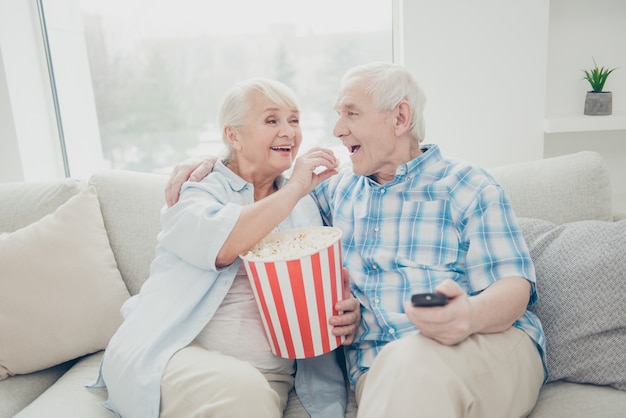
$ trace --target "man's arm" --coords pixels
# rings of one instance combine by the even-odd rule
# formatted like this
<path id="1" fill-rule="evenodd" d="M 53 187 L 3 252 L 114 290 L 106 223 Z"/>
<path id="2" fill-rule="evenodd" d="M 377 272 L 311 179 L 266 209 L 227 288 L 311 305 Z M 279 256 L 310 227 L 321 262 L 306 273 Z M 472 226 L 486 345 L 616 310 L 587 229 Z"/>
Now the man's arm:
<path id="1" fill-rule="evenodd" d="M 524 314 L 530 297 L 530 281 L 520 277 L 509 277 L 498 280 L 476 296 L 468 296 L 460 286 L 452 280 L 445 280 L 436 287 L 436 292 L 445 294 L 451 301 L 443 307 L 413 307 L 410 302 L 405 302 L 405 311 L 409 319 L 420 331 L 424 335 L 435 340 L 444 345 L 456 345 L 475 333 L 495 333 L 504 331 L 511 327 L 514 322 Z"/>
<path id="2" fill-rule="evenodd" d="M 167 206 L 171 207 L 178 201 L 181 188 L 186 181 L 191 181 L 198 182 L 212 171 L 219 157 L 213 155 L 209 155 L 203 158 L 193 159 L 188 159 L 175 165 L 166 185 L 165 190 L 165 197 Z"/>

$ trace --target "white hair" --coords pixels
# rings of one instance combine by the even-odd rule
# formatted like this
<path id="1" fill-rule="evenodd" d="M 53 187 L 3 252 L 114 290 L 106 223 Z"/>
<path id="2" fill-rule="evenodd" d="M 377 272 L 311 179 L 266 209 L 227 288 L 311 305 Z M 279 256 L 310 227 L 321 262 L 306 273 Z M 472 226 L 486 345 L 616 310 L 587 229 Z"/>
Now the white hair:
<path id="1" fill-rule="evenodd" d="M 410 132 L 419 145 L 425 138 L 425 125 L 423 112 L 426 101 L 425 94 L 411 73 L 403 66 L 396 64 L 384 62 L 374 62 L 350 68 L 343 76 L 341 82 L 341 89 L 349 83 L 357 81 L 365 81 L 367 85 L 366 90 L 371 96 L 375 107 L 381 111 L 391 111 L 403 100 L 407 101 L 413 110 L 410 125 Z"/>
<path id="2" fill-rule="evenodd" d="M 236 128 L 242 126 L 247 114 L 252 108 L 253 104 L 251 98 L 251 94 L 256 91 L 261 93 L 267 98 L 279 106 L 295 109 L 299 109 L 297 98 L 293 90 L 284 84 L 275 80 L 264 78 L 254 78 L 236 83 L 225 95 L 219 108 L 218 115 L 218 122 L 222 135 L 222 139 L 227 149 L 225 157 L 226 160 L 230 160 L 232 151 L 224 129 L 227 125 Z"/>

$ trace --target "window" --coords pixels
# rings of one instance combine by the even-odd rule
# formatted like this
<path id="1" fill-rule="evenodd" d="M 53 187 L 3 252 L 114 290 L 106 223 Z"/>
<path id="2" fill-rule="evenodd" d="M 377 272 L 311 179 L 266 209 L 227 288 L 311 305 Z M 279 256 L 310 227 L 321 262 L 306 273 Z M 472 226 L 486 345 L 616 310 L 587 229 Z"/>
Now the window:
<path id="1" fill-rule="evenodd" d="M 222 145 L 215 119 L 218 105 L 227 88 L 239 80 L 256 76 L 275 78 L 292 87 L 300 99 L 302 128 L 304 135 L 303 149 L 313 146 L 338 146 L 339 142 L 331 135 L 336 115 L 332 108 L 340 76 L 350 66 L 376 60 L 393 61 L 392 0 L 317 0 L 309 2 L 238 0 L 211 2 L 204 0 L 183 0 L 175 2 L 162 0 L 76 0 L 65 2 L 43 1 L 46 20 L 57 22 L 49 24 L 48 36 L 62 123 L 70 168 L 85 162 L 84 154 L 76 150 L 84 146 L 84 138 L 70 138 L 72 132 L 90 132 L 89 128 L 68 130 L 64 127 L 93 123 L 98 127 L 91 129 L 99 138 L 103 167 L 150 172 L 169 172 L 173 164 L 191 156 L 219 152 Z M 67 63 L 80 59 L 81 54 L 88 63 L 90 84 L 93 92 L 81 105 L 73 105 L 70 90 L 81 88 L 76 72 L 80 65 Z M 82 24 L 76 32 L 83 37 L 82 42 L 69 42 L 63 27 L 63 18 L 53 9 L 72 3 Z M 90 107 L 95 109 L 93 118 L 88 117 Z"/>

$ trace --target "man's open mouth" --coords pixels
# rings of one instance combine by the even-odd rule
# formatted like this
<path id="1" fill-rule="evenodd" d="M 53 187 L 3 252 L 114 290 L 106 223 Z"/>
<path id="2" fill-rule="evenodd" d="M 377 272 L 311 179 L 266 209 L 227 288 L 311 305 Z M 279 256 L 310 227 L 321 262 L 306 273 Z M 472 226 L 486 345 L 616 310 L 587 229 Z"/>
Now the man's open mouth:
<path id="1" fill-rule="evenodd" d="M 352 145 L 347 147 L 350 154 L 353 154 L 359 150 L 361 146 L 359 145 Z"/>

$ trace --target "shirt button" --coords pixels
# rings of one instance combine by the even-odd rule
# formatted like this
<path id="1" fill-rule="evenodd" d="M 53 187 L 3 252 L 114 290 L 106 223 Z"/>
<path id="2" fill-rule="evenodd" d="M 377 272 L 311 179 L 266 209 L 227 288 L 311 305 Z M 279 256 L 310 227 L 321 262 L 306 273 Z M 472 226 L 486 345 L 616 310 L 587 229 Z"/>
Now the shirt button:
<path id="1" fill-rule="evenodd" d="M 380 190 L 380 193 L 383 194 L 385 193 L 385 189 L 384 188 Z"/>
<path id="2" fill-rule="evenodd" d="M 373 264 L 375 265 L 372 265 L 372 269 L 375 270 L 377 270 L 377 265 Z"/>
<path id="3" fill-rule="evenodd" d="M 394 333 L 395 335 L 395 330 L 390 328 L 388 332 L 393 335 Z"/>
<path id="4" fill-rule="evenodd" d="M 374 231 L 378 233 L 380 229 L 379 227 L 375 227 L 374 230 Z"/>
<path id="5" fill-rule="evenodd" d="M 374 300 L 375 304 L 379 304 L 380 302 L 380 300 L 377 296 Z"/>

